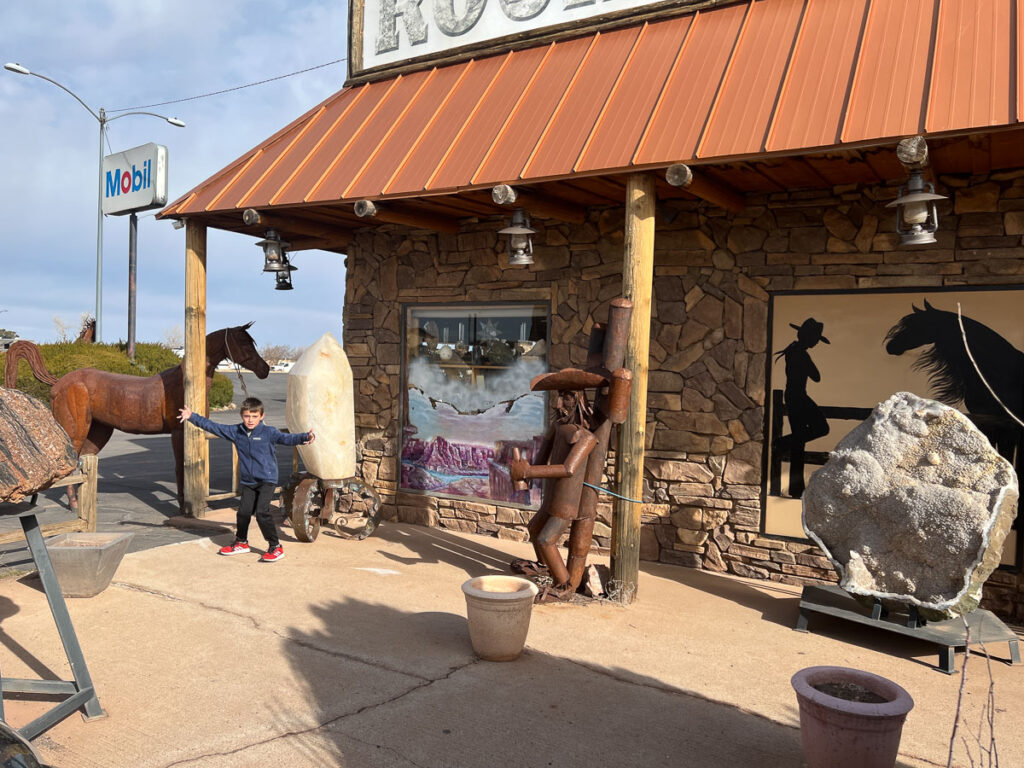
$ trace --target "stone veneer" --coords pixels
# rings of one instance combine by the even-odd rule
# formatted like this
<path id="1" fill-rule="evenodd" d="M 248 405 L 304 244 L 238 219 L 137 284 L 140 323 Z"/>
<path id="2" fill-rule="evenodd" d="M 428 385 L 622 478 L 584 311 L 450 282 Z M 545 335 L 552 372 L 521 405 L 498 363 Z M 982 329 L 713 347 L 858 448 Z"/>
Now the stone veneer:
<path id="1" fill-rule="evenodd" d="M 896 187 L 841 186 L 834 189 L 750 196 L 746 210 L 735 215 L 700 201 L 664 200 L 657 206 L 643 518 L 641 558 L 793 584 L 836 580 L 829 563 L 813 545 L 767 538 L 759 534 L 769 294 L 775 291 L 897 288 L 1013 284 L 1024 282 L 1024 169 L 981 177 L 940 177 L 940 230 L 934 247 L 900 247 L 894 229 L 894 210 L 883 207 L 896 196 Z M 609 300 L 621 293 L 623 209 L 592 209 L 583 225 L 533 219 L 536 263 L 528 268 L 508 268 L 504 243 L 497 234 L 504 217 L 466 221 L 457 236 L 390 226 L 359 231 L 348 253 L 343 342 L 357 383 L 356 408 L 363 476 L 383 493 L 388 516 L 410 522 L 525 541 L 529 511 L 398 491 L 397 485 L 402 303 L 517 301 L 548 301 L 551 307 L 550 367 L 582 366 L 593 319 L 605 320 Z M 1024 576 L 997 570 L 986 586 L 987 607 L 1018 619 L 1024 618 Z M 610 546 L 611 504 L 602 504 L 595 533 L 596 547 Z"/>

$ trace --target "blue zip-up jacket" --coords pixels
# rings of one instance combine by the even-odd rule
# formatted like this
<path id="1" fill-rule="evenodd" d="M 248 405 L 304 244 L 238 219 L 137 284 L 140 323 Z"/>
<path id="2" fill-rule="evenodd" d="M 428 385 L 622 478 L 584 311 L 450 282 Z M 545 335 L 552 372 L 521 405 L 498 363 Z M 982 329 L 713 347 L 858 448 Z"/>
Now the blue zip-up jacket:
<path id="1" fill-rule="evenodd" d="M 226 425 L 217 423 L 194 412 L 189 419 L 191 423 L 204 430 L 230 441 L 236 446 L 239 459 L 240 483 L 251 487 L 264 482 L 278 484 L 278 469 L 274 445 L 279 444 L 294 446 L 305 442 L 310 438 L 308 433 L 287 434 L 261 422 L 250 432 L 243 424 Z"/>

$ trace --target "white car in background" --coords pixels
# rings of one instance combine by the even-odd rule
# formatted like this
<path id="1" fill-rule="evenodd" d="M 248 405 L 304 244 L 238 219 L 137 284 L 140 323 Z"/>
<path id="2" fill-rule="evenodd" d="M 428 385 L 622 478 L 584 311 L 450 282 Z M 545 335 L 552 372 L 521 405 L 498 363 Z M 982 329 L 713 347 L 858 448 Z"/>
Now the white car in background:
<path id="1" fill-rule="evenodd" d="M 271 372 L 289 372 L 294 365 L 294 361 L 284 361 L 276 364 L 271 367 Z"/>

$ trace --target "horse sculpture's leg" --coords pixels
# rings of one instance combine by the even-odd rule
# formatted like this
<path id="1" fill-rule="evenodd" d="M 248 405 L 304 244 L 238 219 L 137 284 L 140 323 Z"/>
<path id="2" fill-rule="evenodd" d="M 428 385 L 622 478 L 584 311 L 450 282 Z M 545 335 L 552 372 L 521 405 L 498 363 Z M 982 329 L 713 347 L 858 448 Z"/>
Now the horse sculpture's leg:
<path id="1" fill-rule="evenodd" d="M 62 388 L 55 387 L 52 396 L 51 408 L 56 420 L 68 435 L 76 452 L 81 455 L 90 433 L 91 423 L 89 391 L 84 384 L 78 383 Z M 78 510 L 77 496 L 74 486 L 68 486 L 67 493 L 69 505 L 72 510 Z"/>

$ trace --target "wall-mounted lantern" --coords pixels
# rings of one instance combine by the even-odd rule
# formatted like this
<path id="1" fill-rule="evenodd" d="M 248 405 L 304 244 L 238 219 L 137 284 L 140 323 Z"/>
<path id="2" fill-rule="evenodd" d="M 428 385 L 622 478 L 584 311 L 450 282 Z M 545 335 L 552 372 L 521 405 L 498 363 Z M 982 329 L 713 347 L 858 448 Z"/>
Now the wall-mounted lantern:
<path id="1" fill-rule="evenodd" d="M 934 193 L 934 185 L 925 181 L 921 170 L 915 169 L 910 171 L 910 176 L 907 185 L 901 188 L 898 197 L 886 206 L 897 208 L 896 231 L 901 237 L 901 245 L 918 245 L 936 243 L 934 235 L 938 228 L 937 201 L 947 197 Z"/>
<path id="2" fill-rule="evenodd" d="M 530 226 L 529 218 L 523 209 L 517 208 L 514 212 L 508 227 L 499 230 L 499 234 L 504 234 L 508 236 L 509 265 L 513 266 L 529 265 L 534 263 L 532 237 L 535 232 Z"/>

